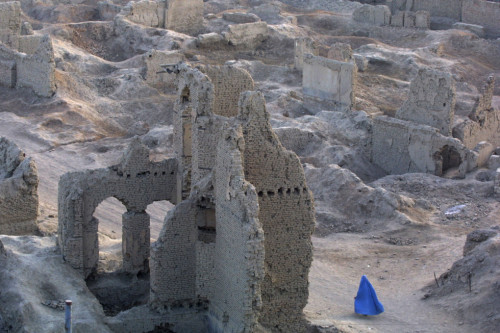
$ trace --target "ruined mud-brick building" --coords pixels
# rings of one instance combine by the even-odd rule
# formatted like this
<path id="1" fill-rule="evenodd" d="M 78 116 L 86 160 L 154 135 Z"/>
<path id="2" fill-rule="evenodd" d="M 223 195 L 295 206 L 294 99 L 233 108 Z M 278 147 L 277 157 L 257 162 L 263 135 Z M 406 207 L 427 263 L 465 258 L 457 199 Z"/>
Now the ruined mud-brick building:
<path id="1" fill-rule="evenodd" d="M 457 176 L 464 177 L 467 172 L 486 163 L 493 150 L 493 145 L 482 142 L 494 139 L 500 128 L 500 110 L 495 110 L 491 104 L 494 86 L 493 77 L 489 77 L 486 84 L 473 109 L 466 120 L 458 123 L 454 120 L 455 114 L 455 82 L 450 74 L 422 67 L 411 84 L 408 98 L 396 113 L 395 118 L 383 116 L 374 118 L 372 130 L 372 145 L 371 160 L 387 172 L 391 174 L 401 174 L 411 172 L 421 172 L 434 174 L 440 176 L 445 174 L 449 171 L 455 171 Z"/>
<path id="2" fill-rule="evenodd" d="M 26 157 L 24 152 L 19 149 L 17 145 L 3 137 L 0 137 L 0 234 L 19 235 L 32 233 L 37 230 L 36 221 L 38 214 L 38 178 L 37 169 L 32 158 Z"/>
<path id="3" fill-rule="evenodd" d="M 113 328 L 125 332 L 151 331 L 162 318 L 176 331 L 239 332 L 304 332 L 306 328 L 303 313 L 308 297 L 308 274 L 312 259 L 311 235 L 315 225 L 313 197 L 307 187 L 302 166 L 297 156 L 283 147 L 271 127 L 263 96 L 253 91 L 253 80 L 246 71 L 229 66 L 192 68 L 182 64 L 170 69 L 178 73 L 178 98 L 175 108 L 174 141 L 176 156 L 159 163 L 150 162 L 145 148 L 136 139 L 120 164 L 110 168 L 66 174 L 61 179 L 59 186 L 59 243 L 65 260 L 87 277 L 96 268 L 98 256 L 97 221 L 93 216 L 96 206 L 107 197 L 114 196 L 124 203 L 128 211 L 123 216 L 123 270 L 133 272 L 150 269 L 150 296 L 148 310 L 139 310 L 142 320 L 137 320 L 137 313 L 120 315 L 120 320 L 115 319 Z M 168 213 L 158 240 L 149 248 L 149 218 L 144 208 L 154 200 L 168 200 L 177 205 Z M 189 326 L 183 326 L 178 312 L 190 313 Z"/>
<path id="4" fill-rule="evenodd" d="M 55 66 L 54 53 L 51 40 L 48 35 L 34 34 L 29 23 L 21 21 L 21 6 L 19 1 L 8 2 L 0 3 L 0 85 L 12 88 L 20 88 L 24 87 L 32 90 L 38 95 L 44 97 L 50 97 L 56 92 L 55 75 Z"/>
<path id="5" fill-rule="evenodd" d="M 139 1 L 131 1 L 126 5 L 120 14 L 128 20 L 135 23 L 151 27 L 168 29 L 187 34 L 195 34 L 201 30 L 203 26 L 203 0 L 141 0 Z"/>

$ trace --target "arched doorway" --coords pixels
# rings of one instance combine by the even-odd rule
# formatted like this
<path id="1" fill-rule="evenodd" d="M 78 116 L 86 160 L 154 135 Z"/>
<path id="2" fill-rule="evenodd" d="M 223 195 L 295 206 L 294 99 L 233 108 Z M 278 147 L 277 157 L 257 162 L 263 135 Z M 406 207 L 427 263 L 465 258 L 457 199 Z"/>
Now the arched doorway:
<path id="1" fill-rule="evenodd" d="M 97 224 L 97 233 L 99 257 L 97 268 L 87 279 L 87 286 L 100 302 L 107 316 L 114 316 L 123 311 L 139 305 L 147 304 L 149 297 L 150 285 L 149 262 L 149 251 L 150 243 L 156 239 L 162 227 L 166 214 L 175 206 L 167 200 L 157 201 L 150 204 L 145 211 L 140 212 L 128 211 L 124 204 L 114 197 L 109 197 L 101 202 L 95 210 L 92 218 L 93 224 Z M 142 246 L 147 246 L 148 250 L 143 270 L 130 270 L 131 264 L 127 264 L 127 260 L 140 259 L 142 255 Z M 127 241 L 133 243 L 127 245 Z"/>
<path id="2" fill-rule="evenodd" d="M 99 259 L 97 267 L 97 273 L 110 273 L 120 271 L 122 268 L 123 257 L 122 252 L 122 217 L 127 211 L 126 207 L 117 199 L 113 197 L 109 197 L 100 203 L 94 211 L 93 218 L 97 220 L 98 226 L 98 239 Z"/>

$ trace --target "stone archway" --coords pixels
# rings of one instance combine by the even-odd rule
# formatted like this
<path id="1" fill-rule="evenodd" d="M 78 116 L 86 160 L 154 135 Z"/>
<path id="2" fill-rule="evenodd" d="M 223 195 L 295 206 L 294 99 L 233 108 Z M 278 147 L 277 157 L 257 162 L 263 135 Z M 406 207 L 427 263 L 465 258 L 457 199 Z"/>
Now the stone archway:
<path id="1" fill-rule="evenodd" d="M 150 218 L 146 211 L 147 206 L 153 202 L 163 200 L 167 200 L 176 205 L 177 159 L 170 159 L 159 162 L 150 162 L 148 149 L 136 139 L 132 143 L 120 164 L 108 168 L 64 174 L 61 178 L 59 184 L 59 219 L 58 242 L 61 248 L 64 259 L 74 268 L 80 270 L 85 278 L 95 271 L 99 260 L 98 229 L 98 221 L 94 216 L 95 208 L 108 197 L 114 197 L 124 204 L 127 210 L 122 216 L 122 236 L 123 272 L 136 273 L 149 270 L 150 236 Z"/>

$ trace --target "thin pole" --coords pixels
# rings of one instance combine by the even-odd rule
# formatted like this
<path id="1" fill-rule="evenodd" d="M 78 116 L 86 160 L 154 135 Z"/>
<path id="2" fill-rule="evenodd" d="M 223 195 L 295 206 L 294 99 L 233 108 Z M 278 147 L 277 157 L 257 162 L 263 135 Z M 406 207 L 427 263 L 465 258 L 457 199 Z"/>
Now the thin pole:
<path id="1" fill-rule="evenodd" d="M 66 300 L 65 303 L 66 304 L 65 309 L 65 332 L 67 333 L 71 333 L 72 331 L 71 311 L 72 302 L 71 300 Z"/>

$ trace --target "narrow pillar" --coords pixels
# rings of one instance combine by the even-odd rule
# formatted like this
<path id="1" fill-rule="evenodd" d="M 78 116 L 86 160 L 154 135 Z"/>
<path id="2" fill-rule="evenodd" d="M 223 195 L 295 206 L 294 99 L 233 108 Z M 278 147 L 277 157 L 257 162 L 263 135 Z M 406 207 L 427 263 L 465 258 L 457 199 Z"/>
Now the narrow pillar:
<path id="1" fill-rule="evenodd" d="M 150 217 L 145 211 L 139 212 L 130 211 L 122 214 L 122 243 L 123 265 L 123 270 L 130 273 L 147 272 L 149 269 L 150 243 Z"/>

